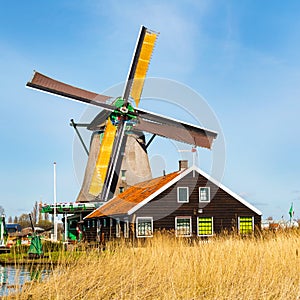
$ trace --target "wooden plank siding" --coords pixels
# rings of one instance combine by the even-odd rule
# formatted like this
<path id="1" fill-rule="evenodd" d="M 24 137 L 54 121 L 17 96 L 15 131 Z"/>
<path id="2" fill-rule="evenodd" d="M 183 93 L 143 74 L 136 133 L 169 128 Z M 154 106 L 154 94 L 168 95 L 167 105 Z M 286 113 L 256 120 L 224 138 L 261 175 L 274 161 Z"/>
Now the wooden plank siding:
<path id="1" fill-rule="evenodd" d="M 213 217 L 214 233 L 220 233 L 225 230 L 231 231 L 237 229 L 238 225 L 238 217 L 245 216 L 254 217 L 254 225 L 260 227 L 261 216 L 252 211 L 252 210 L 227 193 L 198 173 L 195 173 L 195 177 L 193 177 L 193 171 L 174 185 L 163 192 L 157 197 L 141 208 L 135 213 L 137 217 L 149 217 L 153 216 L 154 221 L 153 223 L 154 231 L 164 229 L 168 230 L 175 229 L 175 216 L 192 216 L 192 227 L 193 235 L 197 235 L 197 217 Z M 177 203 L 177 187 L 189 187 L 189 191 L 190 195 L 188 203 Z M 211 202 L 207 203 L 199 203 L 199 187 L 210 187 Z M 202 208 L 202 213 L 197 212 Z"/>
<path id="2" fill-rule="evenodd" d="M 124 218 L 128 218 L 129 222 L 133 222 L 129 231 L 129 238 L 136 237 L 136 232 L 132 231 L 136 218 L 141 217 L 153 217 L 153 231 L 162 230 L 175 230 L 175 218 L 181 216 L 191 217 L 192 221 L 192 236 L 197 237 L 197 217 L 213 217 L 213 230 L 214 234 L 219 234 L 225 230 L 230 232 L 238 229 L 238 217 L 254 217 L 254 228 L 260 228 L 261 216 L 243 203 L 238 200 L 233 196 L 217 186 L 202 175 L 196 172 L 190 172 L 176 183 L 160 193 L 160 194 L 137 210 L 131 215 L 117 215 L 105 217 L 100 217 L 98 220 L 102 224 L 101 231 L 106 240 L 116 237 L 116 218 L 120 218 L 121 232 L 121 237 L 124 237 Z M 97 219 L 89 219 L 84 222 L 85 226 L 86 238 L 88 241 L 95 240 L 97 228 L 91 226 L 93 220 L 97 221 Z M 189 203 L 178 203 L 177 198 L 177 187 L 189 187 Z M 199 187 L 209 187 L 211 199 L 209 203 L 199 202 Z M 90 222 L 90 227 L 86 226 L 88 221 Z M 103 226 L 105 218 L 106 227 Z M 112 221 L 112 226 L 110 226 L 110 218 Z"/>

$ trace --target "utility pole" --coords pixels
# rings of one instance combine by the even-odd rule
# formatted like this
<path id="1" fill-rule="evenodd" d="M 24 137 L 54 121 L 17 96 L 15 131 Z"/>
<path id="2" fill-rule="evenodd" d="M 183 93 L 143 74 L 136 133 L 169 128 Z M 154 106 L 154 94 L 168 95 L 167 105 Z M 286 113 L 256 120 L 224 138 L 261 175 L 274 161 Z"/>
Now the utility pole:
<path id="1" fill-rule="evenodd" d="M 64 218 L 65 224 L 64 223 L 65 227 L 64 225 L 65 233 L 64 231 L 65 234 L 64 240 L 67 244 L 68 240 L 68 226 L 67 217 L 67 213 L 65 213 L 65 220 Z"/>
<path id="2" fill-rule="evenodd" d="M 57 224 L 56 207 L 57 200 L 56 197 L 56 162 L 54 162 L 54 219 L 53 217 L 54 223 L 54 228 L 53 241 L 56 242 L 57 240 Z"/>

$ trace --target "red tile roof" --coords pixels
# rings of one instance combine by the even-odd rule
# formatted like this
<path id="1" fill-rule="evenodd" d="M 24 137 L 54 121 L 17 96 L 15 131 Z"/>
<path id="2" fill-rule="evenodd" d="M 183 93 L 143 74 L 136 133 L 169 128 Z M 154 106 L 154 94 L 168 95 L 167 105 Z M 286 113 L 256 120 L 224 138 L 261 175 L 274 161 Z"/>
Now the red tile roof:
<path id="1" fill-rule="evenodd" d="M 116 215 L 127 214 L 128 211 L 147 198 L 164 186 L 176 177 L 183 172 L 177 171 L 167 175 L 146 181 L 138 184 L 129 188 L 125 191 L 112 199 L 105 204 L 94 211 L 85 218 L 92 218 L 104 216 Z"/>

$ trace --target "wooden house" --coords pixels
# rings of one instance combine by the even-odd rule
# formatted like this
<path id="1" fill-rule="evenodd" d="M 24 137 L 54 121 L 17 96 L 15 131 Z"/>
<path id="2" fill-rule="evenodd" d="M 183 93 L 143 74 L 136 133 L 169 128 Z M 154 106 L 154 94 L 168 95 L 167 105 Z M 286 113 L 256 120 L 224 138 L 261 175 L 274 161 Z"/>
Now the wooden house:
<path id="1" fill-rule="evenodd" d="M 145 238 L 152 237 L 157 230 L 173 230 L 176 236 L 193 237 L 206 237 L 226 231 L 236 231 L 242 234 L 249 234 L 260 227 L 262 213 L 258 209 L 195 166 L 185 168 L 186 161 L 180 161 L 180 167 L 178 171 L 153 179 L 132 186 L 122 193 L 116 196 L 84 218 L 84 233 L 87 241 L 101 241 L 116 238 Z"/>

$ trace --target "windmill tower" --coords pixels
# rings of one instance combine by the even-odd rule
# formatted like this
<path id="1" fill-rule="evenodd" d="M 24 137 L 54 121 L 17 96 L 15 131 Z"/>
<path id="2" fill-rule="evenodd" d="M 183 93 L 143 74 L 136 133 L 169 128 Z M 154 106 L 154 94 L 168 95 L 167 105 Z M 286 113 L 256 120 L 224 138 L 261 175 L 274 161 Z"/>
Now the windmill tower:
<path id="1" fill-rule="evenodd" d="M 131 132 L 126 134 L 123 144 L 125 144 L 121 149 L 121 166 L 117 168 L 118 170 L 118 176 L 115 175 L 114 181 L 115 189 L 115 195 L 135 184 L 152 178 L 151 170 L 146 147 L 145 135 L 141 132 Z M 99 153 L 101 142 L 101 135 L 103 135 L 103 131 L 95 131 L 92 135 L 88 160 L 85 171 L 85 173 L 81 189 L 77 198 L 76 202 L 94 202 L 96 197 L 89 192 L 90 184 L 92 180 L 93 174 Z"/>

